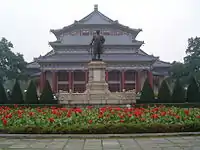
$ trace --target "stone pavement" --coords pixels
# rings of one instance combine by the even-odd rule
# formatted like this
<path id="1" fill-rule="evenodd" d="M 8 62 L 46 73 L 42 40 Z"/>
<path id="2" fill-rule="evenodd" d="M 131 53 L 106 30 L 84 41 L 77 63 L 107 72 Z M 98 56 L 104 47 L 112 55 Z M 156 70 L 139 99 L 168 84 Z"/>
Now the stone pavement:
<path id="1" fill-rule="evenodd" d="M 200 136 L 183 136 L 181 137 L 164 137 L 132 138 L 122 139 L 118 138 L 118 139 L 114 138 L 108 139 L 59 139 L 61 138 L 53 139 L 22 139 L 0 138 L 0 150 L 18 150 L 42 150 L 46 149 L 51 150 L 182 150 L 200 150 Z"/>

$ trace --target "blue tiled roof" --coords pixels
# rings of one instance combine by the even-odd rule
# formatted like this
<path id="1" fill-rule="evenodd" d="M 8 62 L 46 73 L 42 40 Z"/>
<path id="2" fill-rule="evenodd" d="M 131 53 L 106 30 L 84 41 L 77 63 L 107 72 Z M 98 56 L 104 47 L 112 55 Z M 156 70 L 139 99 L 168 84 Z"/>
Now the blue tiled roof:
<path id="1" fill-rule="evenodd" d="M 86 53 L 87 54 L 57 54 L 46 57 L 44 57 L 37 60 L 40 62 L 87 62 L 91 60 L 91 56 L 90 55 Z M 137 61 L 155 61 L 157 59 L 156 57 L 148 56 L 137 54 L 103 54 L 102 57 L 103 60 L 106 61 L 128 61 L 132 62 Z"/>
<path id="2" fill-rule="evenodd" d="M 138 41 L 132 42 L 132 39 L 130 37 L 126 36 L 105 36 L 105 45 L 128 45 L 141 44 L 142 46 L 143 42 L 142 41 Z M 72 45 L 88 45 L 90 44 L 93 37 L 94 36 L 64 36 L 62 42 L 61 40 L 61 44 Z"/>

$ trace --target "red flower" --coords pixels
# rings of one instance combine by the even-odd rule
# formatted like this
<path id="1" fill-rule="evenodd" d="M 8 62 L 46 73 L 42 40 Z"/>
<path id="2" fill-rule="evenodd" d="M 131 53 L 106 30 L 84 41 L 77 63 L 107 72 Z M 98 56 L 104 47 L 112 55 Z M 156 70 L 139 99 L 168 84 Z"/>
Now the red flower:
<path id="1" fill-rule="evenodd" d="M 161 112 L 160 114 L 161 116 L 165 116 L 166 114 L 166 112 Z"/>
<path id="2" fill-rule="evenodd" d="M 92 106 L 88 106 L 87 109 L 92 109 L 94 107 Z"/>
<path id="3" fill-rule="evenodd" d="M 189 110 L 184 110 L 185 115 L 189 116 L 187 115 L 189 115 Z"/>
<path id="4" fill-rule="evenodd" d="M 35 113 L 33 112 L 29 112 L 29 116 L 34 116 Z"/>
<path id="5" fill-rule="evenodd" d="M 176 115 L 178 116 L 174 116 L 178 119 L 180 119 L 180 116 Z"/>
<path id="6" fill-rule="evenodd" d="M 120 120 L 121 123 L 125 122 L 123 121 L 125 120 Z"/>
<path id="7" fill-rule="evenodd" d="M 151 118 L 155 119 L 159 118 L 158 114 L 154 114 L 150 116 L 152 117 Z"/>
<path id="8" fill-rule="evenodd" d="M 6 126 L 7 124 L 7 120 L 5 119 L 1 120 L 3 121 L 3 125 Z"/>
<path id="9" fill-rule="evenodd" d="M 21 110 L 19 110 L 17 111 L 18 115 L 22 114 L 24 112 Z"/>
<path id="10" fill-rule="evenodd" d="M 94 121 L 91 120 L 89 120 L 88 123 L 90 124 Z"/>
<path id="11" fill-rule="evenodd" d="M 81 113 L 82 111 L 82 109 L 80 108 L 75 108 L 73 111 L 77 113 Z"/>
<path id="12" fill-rule="evenodd" d="M 67 113 L 67 117 L 70 118 L 71 116 L 71 112 L 70 111 Z"/>
<path id="13" fill-rule="evenodd" d="M 132 114 L 128 114 L 128 117 L 132 117 Z"/>
<path id="14" fill-rule="evenodd" d="M 49 120 L 51 123 L 55 121 L 54 118 L 49 118 Z"/>
<path id="15" fill-rule="evenodd" d="M 14 104 L 14 108 L 17 108 L 19 106 L 16 104 Z"/>
<path id="16" fill-rule="evenodd" d="M 6 118 L 12 118 L 12 114 L 10 112 L 9 114 L 4 117 Z"/>

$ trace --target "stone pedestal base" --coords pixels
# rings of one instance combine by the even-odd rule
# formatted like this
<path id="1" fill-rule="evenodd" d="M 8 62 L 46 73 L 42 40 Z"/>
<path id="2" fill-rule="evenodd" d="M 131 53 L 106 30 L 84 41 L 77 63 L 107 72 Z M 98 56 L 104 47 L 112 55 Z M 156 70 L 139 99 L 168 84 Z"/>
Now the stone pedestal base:
<path id="1" fill-rule="evenodd" d="M 89 78 L 88 83 L 86 86 L 86 90 L 85 92 L 88 96 L 88 101 L 90 101 L 90 103 L 102 103 L 103 100 L 107 99 L 108 96 L 110 92 L 108 89 L 108 85 L 105 80 L 105 76 L 106 64 L 102 61 L 91 61 L 88 65 L 89 74 Z"/>

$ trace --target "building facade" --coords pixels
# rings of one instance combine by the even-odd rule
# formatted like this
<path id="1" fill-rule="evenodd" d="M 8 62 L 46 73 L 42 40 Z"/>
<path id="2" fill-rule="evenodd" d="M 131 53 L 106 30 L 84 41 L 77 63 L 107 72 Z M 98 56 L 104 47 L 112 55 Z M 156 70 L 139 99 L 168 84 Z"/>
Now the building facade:
<path id="1" fill-rule="evenodd" d="M 103 61 L 107 63 L 106 80 L 109 85 L 109 90 L 112 92 L 136 89 L 137 93 L 140 91 L 146 78 L 147 78 L 154 89 L 156 91 L 159 86 L 161 81 L 168 75 L 168 70 L 171 64 L 159 60 L 159 58 L 149 55 L 140 49 L 140 48 L 145 42 L 136 40 L 137 35 L 143 30 L 139 29 L 133 29 L 127 26 L 122 25 L 116 19 L 115 21 L 102 14 L 98 9 L 98 5 L 94 5 L 94 9 L 89 15 L 78 21 L 74 21 L 74 23 L 61 29 L 54 30 L 50 30 L 55 36 L 57 40 L 49 43 L 52 48 L 50 52 L 43 56 L 34 59 L 34 62 L 28 64 L 28 68 L 32 71 L 33 75 L 40 76 L 40 89 L 44 88 L 44 81 L 48 80 L 52 88 L 55 93 L 60 90 L 65 91 L 69 91 L 70 89 L 74 92 L 84 92 L 85 90 L 88 79 L 87 63 L 91 60 L 90 50 L 91 50 L 89 45 L 96 30 L 100 30 L 101 34 L 105 36 L 104 52 L 102 56 Z"/>

